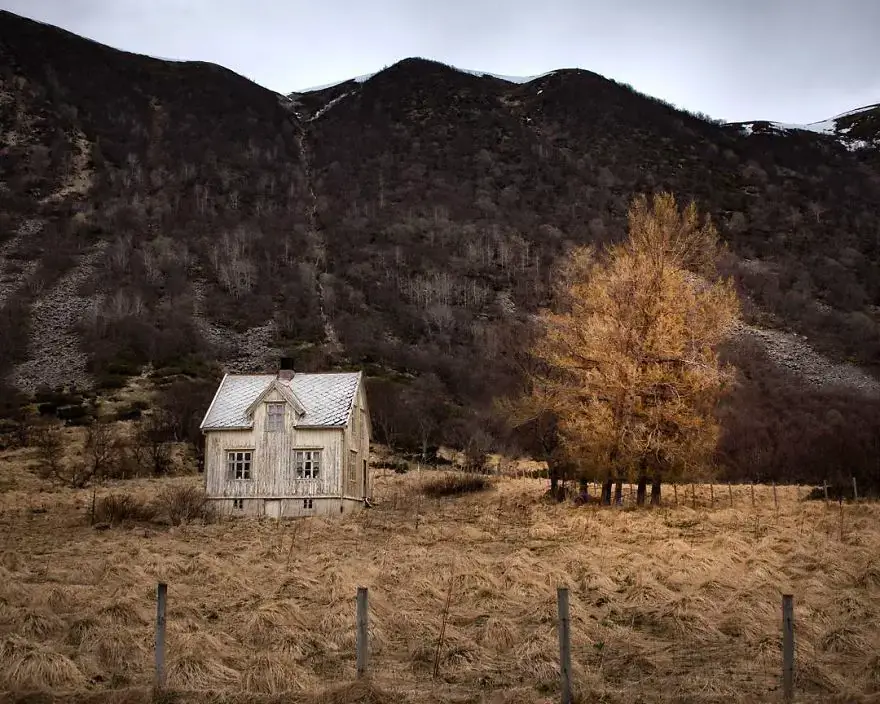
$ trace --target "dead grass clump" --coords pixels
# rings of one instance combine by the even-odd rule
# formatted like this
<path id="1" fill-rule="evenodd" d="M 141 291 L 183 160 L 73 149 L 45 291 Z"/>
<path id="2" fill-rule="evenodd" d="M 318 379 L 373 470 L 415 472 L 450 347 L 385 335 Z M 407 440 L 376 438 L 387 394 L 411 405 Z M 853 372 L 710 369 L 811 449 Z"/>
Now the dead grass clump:
<path id="1" fill-rule="evenodd" d="M 47 647 L 34 644 L 16 635 L 11 635 L 0 641 L 0 662 L 4 663 L 0 671 L 0 681 L 5 689 L 22 690 L 70 689 L 85 684 L 85 678 L 77 666 L 67 657 Z"/>
<path id="2" fill-rule="evenodd" d="M 514 623 L 508 619 L 491 616 L 484 621 L 479 637 L 479 644 L 496 652 L 505 652 L 515 645 L 519 638 L 519 634 Z"/>
<path id="3" fill-rule="evenodd" d="M 248 660 L 243 679 L 243 686 L 246 691 L 264 694 L 275 695 L 296 690 L 304 690 L 315 684 L 302 676 L 302 671 L 293 658 L 282 653 L 270 651 L 256 654 Z"/>
<path id="4" fill-rule="evenodd" d="M 147 617 L 143 614 L 143 609 L 138 603 L 127 600 L 114 600 L 100 610 L 100 614 L 107 619 L 115 626 L 131 627 L 136 626 L 143 625 L 149 622 Z"/>
<path id="5" fill-rule="evenodd" d="M 99 628 L 98 624 L 94 619 L 86 617 L 75 620 L 69 625 L 66 636 L 65 641 L 68 644 L 78 648 L 88 641 L 95 637 Z"/>
<path id="6" fill-rule="evenodd" d="M 120 631 L 103 636 L 97 644 L 96 654 L 102 667 L 117 676 L 123 673 L 137 672 L 139 668 L 146 660 L 146 653 L 142 645 L 126 631 Z"/>
<path id="7" fill-rule="evenodd" d="M 46 640 L 51 635 L 59 631 L 63 628 L 63 624 L 60 619 L 50 614 L 46 614 L 30 609 L 23 609 L 18 615 L 17 621 L 19 622 L 18 632 L 29 638 L 40 641 Z"/>
<path id="8" fill-rule="evenodd" d="M 314 698 L 314 704 L 405 704 L 409 700 L 398 692 L 390 692 L 378 687 L 369 679 L 366 679 L 326 690 Z"/>
<path id="9" fill-rule="evenodd" d="M 248 642 L 257 646 L 265 646 L 283 633 L 287 615 L 283 607 L 278 602 L 261 605 L 252 611 L 245 626 L 245 634 Z"/>
<path id="10" fill-rule="evenodd" d="M 174 627 L 167 635 L 169 661 L 167 675 L 169 688 L 183 690 L 221 691 L 230 688 L 238 688 L 242 674 L 231 666 L 241 664 L 240 653 L 235 653 L 235 659 L 230 658 L 230 644 L 205 629 L 193 630 L 179 630 L 179 623 L 168 621 Z"/>
<path id="11" fill-rule="evenodd" d="M 485 491 L 493 487 L 495 483 L 489 475 L 466 472 L 444 472 L 439 476 L 423 481 L 420 488 L 425 495 L 435 498 L 441 498 Z"/>
<path id="12" fill-rule="evenodd" d="M 213 504 L 209 502 L 201 488 L 189 485 L 176 485 L 167 487 L 160 491 L 156 500 L 156 504 L 158 511 L 164 514 L 173 525 L 179 525 L 196 521 L 201 521 L 207 523 L 213 522 L 217 517 L 217 513 Z"/>
<path id="13" fill-rule="evenodd" d="M 110 494 L 97 500 L 95 506 L 95 520 L 99 523 L 107 523 L 113 525 L 118 525 L 125 522 L 149 522 L 155 518 L 157 511 L 154 506 L 130 494 Z"/>

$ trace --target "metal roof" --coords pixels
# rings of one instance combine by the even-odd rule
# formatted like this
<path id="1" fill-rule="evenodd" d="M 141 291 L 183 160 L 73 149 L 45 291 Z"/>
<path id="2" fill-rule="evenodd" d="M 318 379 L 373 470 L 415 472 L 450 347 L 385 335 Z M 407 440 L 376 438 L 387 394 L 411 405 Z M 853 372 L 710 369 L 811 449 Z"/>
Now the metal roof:
<path id="1" fill-rule="evenodd" d="M 347 423 L 361 377 L 359 373 L 334 373 L 318 374 L 296 373 L 291 380 L 278 379 L 279 383 L 289 386 L 306 410 L 306 414 L 297 420 L 297 427 L 344 427 Z M 278 378 L 273 374 L 245 375 L 227 374 L 222 381 L 200 427 L 204 430 L 242 428 L 251 428 L 254 420 L 246 416 L 246 409 Z"/>

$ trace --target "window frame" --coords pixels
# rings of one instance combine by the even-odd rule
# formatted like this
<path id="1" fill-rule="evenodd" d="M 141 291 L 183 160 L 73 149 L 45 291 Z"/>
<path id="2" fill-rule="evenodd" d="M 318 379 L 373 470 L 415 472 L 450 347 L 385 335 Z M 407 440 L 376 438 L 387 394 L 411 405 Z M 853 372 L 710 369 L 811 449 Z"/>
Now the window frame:
<path id="1" fill-rule="evenodd" d="M 355 449 L 351 448 L 348 454 L 348 460 L 346 469 L 347 483 L 349 491 L 348 495 L 353 496 L 357 496 L 357 485 L 359 452 Z"/>
<path id="2" fill-rule="evenodd" d="M 323 468 L 323 448 L 307 447 L 298 447 L 292 449 L 291 463 L 293 476 L 295 481 L 315 481 L 320 479 Z M 302 468 L 298 467 L 299 460 L 298 455 L 302 455 Z M 305 464 L 310 462 L 312 466 L 307 469 Z M 314 465 L 317 460 L 317 467 Z M 306 472 L 311 472 L 307 476 Z"/>
<path id="3" fill-rule="evenodd" d="M 303 510 L 313 510 L 314 506 L 313 503 L 313 499 L 309 497 L 303 499 Z"/>
<path id="4" fill-rule="evenodd" d="M 265 404 L 266 409 L 265 432 L 284 432 L 286 421 L 286 402 L 271 401 Z M 273 413 L 272 409 L 281 408 L 281 413 Z M 278 425 L 274 425 L 276 422 Z"/>
<path id="5" fill-rule="evenodd" d="M 244 498 L 233 498 L 233 510 L 240 511 L 244 509 Z"/>
<path id="6" fill-rule="evenodd" d="M 254 458 L 255 452 L 253 448 L 226 449 L 226 468 L 229 481 L 252 481 L 254 472 Z M 242 458 L 234 457 L 236 455 L 242 455 Z M 239 472 L 242 476 L 238 476 Z"/>

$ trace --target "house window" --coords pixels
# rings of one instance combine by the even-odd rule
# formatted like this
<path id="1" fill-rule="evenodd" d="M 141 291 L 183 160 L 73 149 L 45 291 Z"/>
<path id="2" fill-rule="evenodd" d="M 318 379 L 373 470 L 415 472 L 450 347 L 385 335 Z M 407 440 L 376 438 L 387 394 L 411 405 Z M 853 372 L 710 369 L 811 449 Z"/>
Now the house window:
<path id="1" fill-rule="evenodd" d="M 244 500 L 239 498 L 240 499 L 234 499 L 233 502 L 233 509 L 238 510 L 243 510 L 244 508 Z"/>
<path id="2" fill-rule="evenodd" d="M 296 479 L 316 479 L 319 477 L 321 456 L 321 450 L 294 450 L 294 461 L 295 475 Z"/>
<path id="3" fill-rule="evenodd" d="M 358 456 L 356 451 L 352 450 L 349 453 L 347 470 L 348 490 L 349 495 L 356 495 L 357 491 L 357 466 Z"/>
<path id="4" fill-rule="evenodd" d="M 305 498 L 303 504 L 303 508 L 306 509 L 312 509 L 313 507 L 313 499 L 309 498 Z"/>
<path id="5" fill-rule="evenodd" d="M 285 403 L 276 402 L 266 403 L 266 432 L 278 432 L 284 430 L 285 408 Z"/>
<path id="6" fill-rule="evenodd" d="M 252 451 L 248 450 L 236 450 L 227 452 L 227 465 L 230 478 L 237 480 L 250 480 L 252 475 Z"/>

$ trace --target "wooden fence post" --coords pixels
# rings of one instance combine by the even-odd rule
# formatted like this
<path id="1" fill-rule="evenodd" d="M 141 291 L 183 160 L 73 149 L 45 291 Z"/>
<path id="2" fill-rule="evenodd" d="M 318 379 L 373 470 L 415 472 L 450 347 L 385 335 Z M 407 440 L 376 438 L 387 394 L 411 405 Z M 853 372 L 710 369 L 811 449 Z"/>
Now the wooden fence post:
<path id="1" fill-rule="evenodd" d="M 782 675 L 783 695 L 785 701 L 790 702 L 793 698 L 794 672 L 794 639 L 793 616 L 793 595 L 788 594 L 784 594 L 782 598 L 783 630 L 783 671 Z"/>
<path id="2" fill-rule="evenodd" d="M 677 506 L 678 504 L 677 485 L 674 481 L 673 483 L 673 487 L 675 504 Z"/>
<path id="3" fill-rule="evenodd" d="M 558 586 L 557 591 L 558 613 L 558 629 L 560 656 L 561 700 L 561 704 L 571 704 L 572 700 L 571 685 L 571 664 L 570 631 L 569 596 L 568 588 Z"/>
<path id="4" fill-rule="evenodd" d="M 755 504 L 754 483 L 754 482 L 755 481 L 753 481 L 750 486 L 751 494 L 751 501 L 752 507 L 754 510 Z"/>
<path id="5" fill-rule="evenodd" d="M 730 503 L 730 507 L 733 508 L 734 506 L 734 501 L 732 489 L 732 486 L 730 482 L 728 482 L 728 486 Z"/>
<path id="6" fill-rule="evenodd" d="M 167 585 L 160 582 L 157 587 L 157 608 L 155 642 L 155 689 L 162 690 L 165 686 L 165 645 L 166 615 Z"/>
<path id="7" fill-rule="evenodd" d="M 826 505 L 829 500 L 829 498 L 828 485 L 827 480 L 823 480 L 824 498 Z"/>
<path id="8" fill-rule="evenodd" d="M 714 484 L 710 482 L 710 504 L 713 509 L 714 507 Z"/>
<path id="9" fill-rule="evenodd" d="M 772 485 L 773 491 L 773 495 L 775 508 L 778 512 L 778 501 L 776 483 L 777 482 L 773 481 Z"/>
<path id="10" fill-rule="evenodd" d="M 357 594 L 356 635 L 356 652 L 357 674 L 359 678 L 364 676 L 367 670 L 368 648 L 368 589 L 365 587 L 357 587 Z"/>
<path id="11" fill-rule="evenodd" d="M 852 479 L 854 501 L 857 501 L 858 499 L 857 481 L 855 476 L 853 476 Z"/>
<path id="12" fill-rule="evenodd" d="M 696 501 L 695 488 L 695 484 L 692 484 L 692 509 L 696 511 Z"/>

